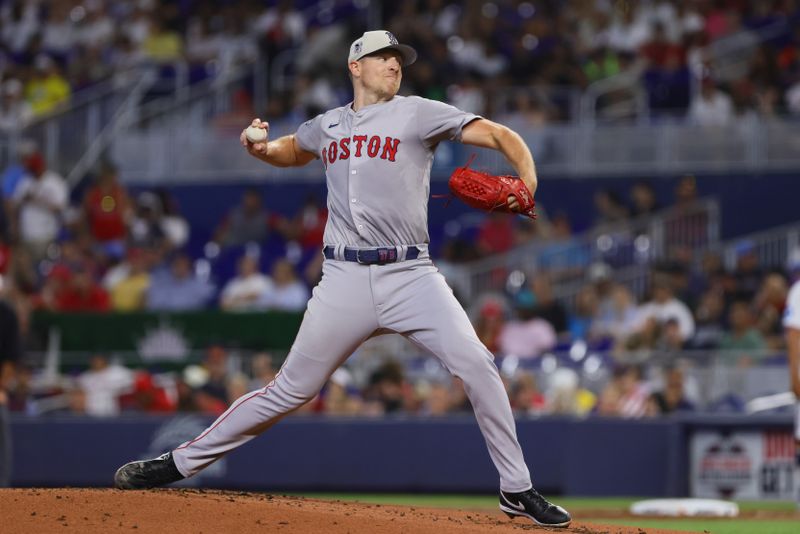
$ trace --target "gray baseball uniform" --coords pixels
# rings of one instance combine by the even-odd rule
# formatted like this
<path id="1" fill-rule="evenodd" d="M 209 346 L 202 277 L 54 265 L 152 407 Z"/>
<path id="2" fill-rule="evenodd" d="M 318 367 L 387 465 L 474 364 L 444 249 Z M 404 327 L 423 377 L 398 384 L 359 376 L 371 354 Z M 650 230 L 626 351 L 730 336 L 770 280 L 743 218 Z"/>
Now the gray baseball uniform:
<path id="1" fill-rule="evenodd" d="M 293 347 L 279 373 L 268 386 L 241 397 L 200 436 L 178 447 L 172 454 L 180 473 L 188 477 L 262 432 L 315 395 L 338 366 L 366 339 L 379 333 L 398 332 L 439 358 L 452 374 L 462 379 L 499 476 L 502 491 L 521 492 L 532 486 L 519 444 L 509 401 L 492 356 L 477 337 L 468 317 L 428 256 L 427 208 L 431 165 L 437 144 L 444 140 L 460 140 L 463 127 L 479 117 L 439 102 L 416 97 L 396 96 L 388 102 L 369 105 L 356 112 L 349 105 L 326 112 L 303 124 L 295 134 L 299 147 L 320 157 L 326 169 L 329 217 L 325 232 L 323 275 L 312 296 Z"/>

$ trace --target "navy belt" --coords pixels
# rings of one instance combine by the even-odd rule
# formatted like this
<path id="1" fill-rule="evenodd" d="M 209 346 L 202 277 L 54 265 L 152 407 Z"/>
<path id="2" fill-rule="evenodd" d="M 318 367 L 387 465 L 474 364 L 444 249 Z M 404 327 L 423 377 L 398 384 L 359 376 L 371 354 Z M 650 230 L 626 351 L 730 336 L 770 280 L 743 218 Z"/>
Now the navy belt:
<path id="1" fill-rule="evenodd" d="M 396 247 L 382 247 L 371 249 L 359 249 L 344 247 L 344 260 L 358 263 L 368 265 L 374 264 L 381 265 L 388 263 L 393 263 L 398 261 L 398 252 Z M 405 258 L 407 260 L 417 259 L 421 251 L 417 246 L 408 246 Z M 335 246 L 325 246 L 323 249 L 323 256 L 328 259 L 335 259 Z"/>

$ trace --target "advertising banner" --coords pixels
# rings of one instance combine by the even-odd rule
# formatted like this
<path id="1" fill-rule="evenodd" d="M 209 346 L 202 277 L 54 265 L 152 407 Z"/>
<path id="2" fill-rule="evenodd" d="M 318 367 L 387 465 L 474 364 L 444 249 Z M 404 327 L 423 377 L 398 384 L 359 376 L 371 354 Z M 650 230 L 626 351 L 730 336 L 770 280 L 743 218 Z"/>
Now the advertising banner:
<path id="1" fill-rule="evenodd" d="M 719 498 L 741 500 L 792 500 L 795 492 L 793 478 L 795 446 L 792 434 L 788 431 L 735 431 L 727 433 L 702 430 L 692 434 L 690 446 L 691 470 L 691 496 L 701 498 Z"/>

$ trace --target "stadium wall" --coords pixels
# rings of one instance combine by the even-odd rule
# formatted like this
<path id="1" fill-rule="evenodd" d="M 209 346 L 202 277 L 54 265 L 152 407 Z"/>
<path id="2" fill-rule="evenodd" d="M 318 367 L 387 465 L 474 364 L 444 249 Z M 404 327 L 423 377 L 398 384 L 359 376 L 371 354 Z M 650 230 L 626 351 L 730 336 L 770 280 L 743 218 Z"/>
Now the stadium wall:
<path id="1" fill-rule="evenodd" d="M 288 419 L 183 484 L 213 488 L 284 491 L 467 492 L 496 492 L 497 477 L 474 419 L 466 416 L 435 419 L 336 419 L 306 416 Z M 791 432 L 791 421 L 789 416 L 717 416 L 709 417 L 680 417 L 656 420 L 628 420 L 593 418 L 588 420 L 553 418 L 517 421 L 518 433 L 538 489 L 546 492 L 569 495 L 684 496 L 690 492 L 689 444 L 692 434 L 701 430 L 718 434 L 721 439 L 741 431 Z M 108 421 L 80 417 L 12 418 L 14 457 L 13 486 L 110 486 L 115 468 L 129 460 L 154 456 L 198 435 L 211 419 L 185 414 L 173 417 L 127 416 Z M 764 469 L 752 461 L 753 477 Z M 729 457 L 719 457 L 725 465 Z"/>

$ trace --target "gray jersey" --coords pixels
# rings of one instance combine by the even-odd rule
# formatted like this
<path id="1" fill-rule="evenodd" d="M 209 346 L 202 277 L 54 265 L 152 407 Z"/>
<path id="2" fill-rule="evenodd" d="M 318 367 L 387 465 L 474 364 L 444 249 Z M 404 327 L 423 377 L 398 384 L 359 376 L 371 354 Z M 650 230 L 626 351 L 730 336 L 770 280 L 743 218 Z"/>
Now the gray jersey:
<path id="1" fill-rule="evenodd" d="M 298 146 L 322 159 L 326 170 L 329 216 L 324 236 L 325 244 L 364 247 L 423 244 L 428 242 L 427 207 L 430 188 L 430 171 L 436 146 L 443 140 L 460 140 L 463 127 L 480 117 L 443 103 L 418 97 L 395 96 L 391 101 L 367 106 L 356 112 L 348 105 L 328 111 L 301 125 L 296 134 Z"/>

